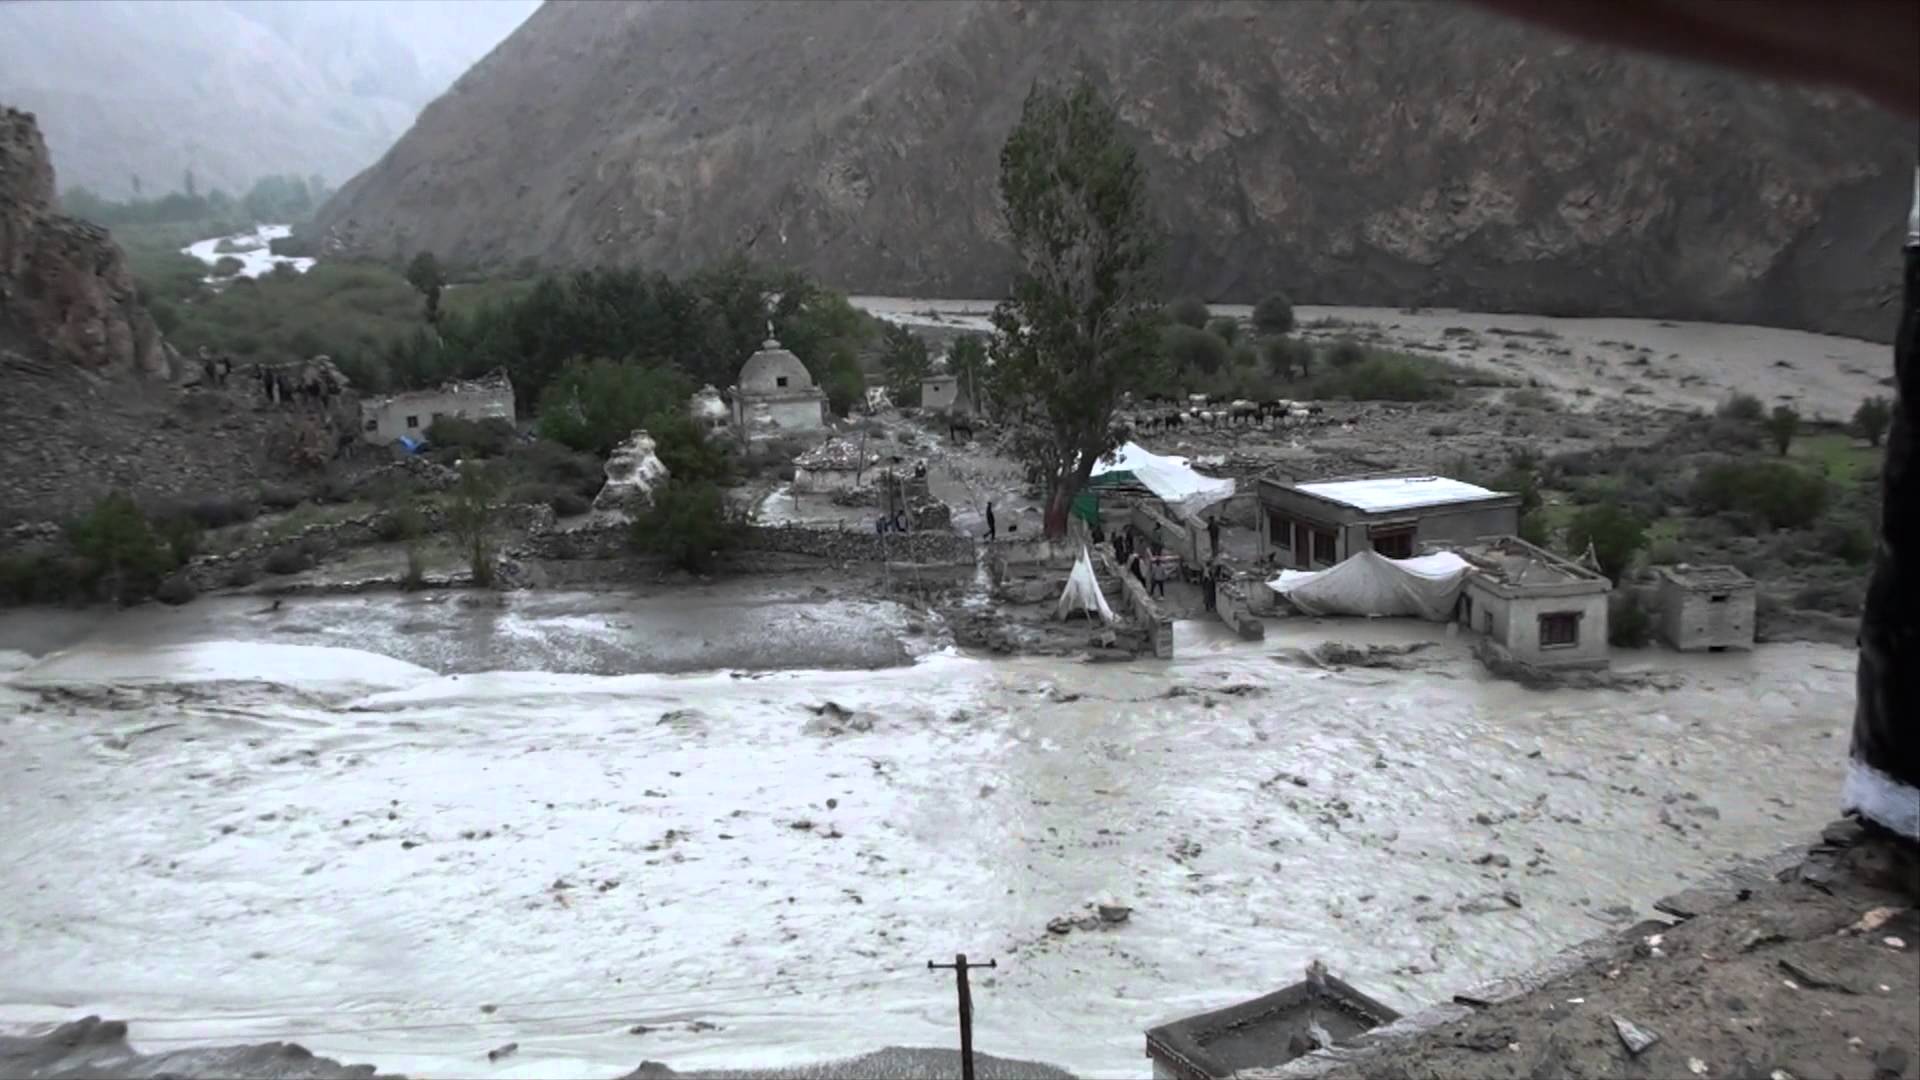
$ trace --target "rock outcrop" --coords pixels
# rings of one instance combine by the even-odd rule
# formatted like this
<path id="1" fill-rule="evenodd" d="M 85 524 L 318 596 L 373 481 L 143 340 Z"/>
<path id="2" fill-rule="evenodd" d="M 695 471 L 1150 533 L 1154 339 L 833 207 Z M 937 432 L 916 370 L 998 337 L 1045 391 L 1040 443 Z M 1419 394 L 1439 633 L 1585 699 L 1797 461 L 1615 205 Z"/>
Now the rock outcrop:
<path id="1" fill-rule="evenodd" d="M 946 2 L 895 4 L 745 0 L 735 3 L 547 4 L 431 107 L 381 162 L 346 185 L 318 216 L 317 231 L 333 248 L 400 257 L 425 248 L 461 265 L 637 263 L 680 271 L 733 251 L 804 268 L 850 292 L 953 297 L 1002 296 L 1010 265 L 996 208 L 997 153 L 1033 81 L 1084 70 L 1108 90 L 1142 152 L 1168 236 L 1169 289 L 1240 302 L 1279 288 L 1301 301 L 1728 320 L 1889 337 L 1915 132 L 1848 95 L 1793 91 L 1710 69 L 1573 42 L 1464 5 L 1426 3 Z"/>
<path id="2" fill-rule="evenodd" d="M 136 288 L 123 256 L 105 229 L 56 213 L 54 173 L 34 116 L 0 105 L 0 334 L 0 344 L 26 355 L 104 373 L 132 372 L 161 377 L 172 375 L 170 359 L 154 323 L 139 302 Z"/>

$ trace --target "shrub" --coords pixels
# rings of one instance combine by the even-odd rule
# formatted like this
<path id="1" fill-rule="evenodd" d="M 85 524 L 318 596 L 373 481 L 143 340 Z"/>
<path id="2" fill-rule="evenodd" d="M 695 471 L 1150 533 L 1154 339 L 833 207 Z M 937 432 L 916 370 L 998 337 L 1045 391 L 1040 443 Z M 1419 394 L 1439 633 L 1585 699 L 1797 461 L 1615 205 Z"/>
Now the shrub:
<path id="1" fill-rule="evenodd" d="M 552 496 L 549 505 L 557 517 L 572 517 L 584 514 L 591 510 L 592 504 L 589 499 L 569 491 L 564 491 Z"/>
<path id="2" fill-rule="evenodd" d="M 1205 301 L 1190 296 L 1176 299 L 1167 306 L 1167 315 L 1172 322 L 1194 329 L 1204 329 L 1211 315 Z"/>
<path id="3" fill-rule="evenodd" d="M 1283 378 L 1307 378 L 1311 373 L 1313 350 L 1307 343 L 1287 337 L 1269 339 L 1262 348 L 1267 365 L 1273 373 Z"/>
<path id="4" fill-rule="evenodd" d="M 442 416 L 431 423 L 427 433 L 428 441 L 436 447 L 457 449 L 467 456 L 496 457 L 506 453 L 513 443 L 517 433 L 512 422 L 497 417 L 477 420 Z"/>
<path id="5" fill-rule="evenodd" d="M 196 501 L 187 511 L 194 521 L 206 529 L 215 529 L 252 520 L 258 515 L 258 509 L 249 499 L 220 497 Z"/>
<path id="6" fill-rule="evenodd" d="M 1650 641 L 1653 629 L 1653 617 L 1634 590 L 1617 590 L 1608 599 L 1608 640 L 1610 645 L 1625 648 L 1643 648 Z"/>
<path id="7" fill-rule="evenodd" d="M 237 564 L 228 571 L 223 579 L 224 585 L 231 588 L 243 588 L 254 584 L 258 579 L 258 572 L 250 564 Z"/>
<path id="8" fill-rule="evenodd" d="M 1288 297 L 1280 293 L 1273 293 L 1263 298 L 1255 305 L 1252 316 L 1253 325 L 1261 334 L 1273 336 L 1289 334 L 1296 324 L 1293 309 Z"/>
<path id="9" fill-rule="evenodd" d="M 308 568 L 309 562 L 307 554 L 297 546 L 284 546 L 276 549 L 269 554 L 263 565 L 267 573 L 278 575 L 286 575 L 298 573 Z"/>
<path id="10" fill-rule="evenodd" d="M 1858 433 L 1874 447 L 1879 446 L 1891 420 L 1891 404 L 1886 397 L 1874 396 L 1863 400 L 1854 415 L 1853 422 Z"/>
<path id="11" fill-rule="evenodd" d="M 219 257 L 212 266 L 214 275 L 230 277 L 239 273 L 246 266 L 241 259 L 230 255 Z"/>
<path id="12" fill-rule="evenodd" d="M 1621 507 L 1612 505 L 1595 505 L 1582 510 L 1569 521 L 1567 533 L 1567 550 L 1576 557 L 1582 556 L 1591 545 L 1601 572 L 1617 583 L 1631 563 L 1634 555 L 1647 544 L 1646 522 L 1639 516 Z"/>
<path id="13" fill-rule="evenodd" d="M 1852 521 L 1830 520 L 1821 525 L 1817 539 L 1819 550 L 1828 556 L 1856 566 L 1868 563 L 1873 556 L 1875 545 L 1873 531 L 1864 523 L 1857 520 Z"/>
<path id="14" fill-rule="evenodd" d="M 185 604 L 197 597 L 198 593 L 191 581 L 183 574 L 175 574 L 162 581 L 155 593 L 155 598 L 163 603 L 176 606 Z"/>
<path id="15" fill-rule="evenodd" d="M 1205 329 L 1231 346 L 1238 341 L 1240 334 L 1240 325 L 1235 319 L 1222 317 L 1210 320 Z"/>
<path id="16" fill-rule="evenodd" d="M 1760 519 L 1773 528 L 1794 528 L 1811 524 L 1828 505 L 1828 485 L 1824 478 L 1787 463 L 1774 461 L 1728 461 L 1709 466 L 1699 473 L 1690 492 L 1692 504 L 1697 511 L 1746 513 Z"/>
<path id="17" fill-rule="evenodd" d="M 1520 512 L 1523 516 L 1531 514 L 1540 509 L 1543 503 L 1537 474 L 1533 469 L 1515 466 L 1494 478 L 1490 485 L 1493 490 L 1517 494 L 1521 496 Z"/>
<path id="18" fill-rule="evenodd" d="M 401 582 L 402 588 L 409 591 L 415 591 L 425 587 L 425 560 L 423 551 L 418 543 L 410 543 L 406 549 L 406 569 Z"/>
<path id="19" fill-rule="evenodd" d="M 1332 357 L 1334 369 L 1323 373 L 1314 383 L 1313 392 L 1315 397 L 1360 400 L 1413 401 L 1431 400 L 1446 396 L 1447 389 L 1431 377 L 1427 366 L 1416 358 L 1385 354 L 1369 355 L 1358 363 L 1342 364 L 1337 348 Z"/>
<path id="20" fill-rule="evenodd" d="M 453 498 L 446 511 L 448 530 L 466 556 L 474 584 L 490 587 L 495 577 L 493 542 L 493 531 L 497 510 L 495 503 L 501 485 L 500 476 L 494 467 L 470 461 L 461 468 L 459 481 L 453 491 Z"/>
<path id="21" fill-rule="evenodd" d="M 1536 511 L 1522 516 L 1519 525 L 1519 539 L 1543 548 L 1551 546 L 1551 531 L 1546 514 Z"/>
<path id="22" fill-rule="evenodd" d="M 509 453 L 505 466 L 513 476 L 523 481 L 535 481 L 571 490 L 588 498 L 593 497 L 604 483 L 604 469 L 600 460 L 589 453 L 576 452 L 559 443 L 542 439 L 534 442 L 516 444 Z"/>
<path id="23" fill-rule="evenodd" d="M 1798 430 L 1800 418 L 1796 411 L 1785 405 L 1775 407 L 1767 418 L 1766 427 L 1769 436 L 1778 454 L 1784 457 L 1788 452 L 1792 441 Z"/>
<path id="24" fill-rule="evenodd" d="M 1259 353 L 1253 343 L 1241 342 L 1233 345 L 1230 354 L 1230 366 L 1239 372 L 1257 372 L 1260 364 Z"/>
<path id="25" fill-rule="evenodd" d="M 1757 423 L 1765 417 L 1765 406 L 1757 396 L 1736 392 L 1718 406 L 1717 415 L 1723 418 L 1748 423 Z"/>
<path id="26" fill-rule="evenodd" d="M 1518 408 L 1527 408 L 1550 412 L 1558 410 L 1558 401 L 1544 390 L 1532 387 L 1512 389 L 1506 393 L 1505 400 L 1508 405 Z"/>
<path id="27" fill-rule="evenodd" d="M 1333 368 L 1342 369 L 1354 367 L 1367 359 L 1367 350 L 1357 341 L 1351 338 L 1344 337 L 1337 340 L 1325 349 L 1325 363 Z"/>
<path id="28" fill-rule="evenodd" d="M 1177 323 L 1166 328 L 1162 337 L 1163 353 L 1179 374 L 1189 377 L 1196 375 L 1211 375 L 1219 371 L 1228 361 L 1230 348 L 1226 341 L 1208 330 L 1195 328 L 1184 323 Z"/>
<path id="29" fill-rule="evenodd" d="M 0 603 L 16 604 L 57 603 L 87 597 L 94 587 L 96 575 L 94 567 L 84 559 L 50 550 L 0 553 Z"/>
<path id="30" fill-rule="evenodd" d="M 652 508 L 634 522 L 630 536 L 634 546 L 643 551 L 663 556 L 682 569 L 703 573 L 712 569 L 722 554 L 738 542 L 741 522 L 728 510 L 721 488 L 709 482 L 682 483 L 675 479 L 658 495 Z"/>
<path id="31" fill-rule="evenodd" d="M 576 450 L 605 456 L 637 429 L 650 426 L 652 417 L 683 412 L 694 387 L 684 375 L 666 367 L 649 367 L 598 359 L 570 361 L 541 395 L 538 428 L 541 435 Z"/>
<path id="32" fill-rule="evenodd" d="M 108 495 L 68 527 L 68 540 L 74 553 L 86 561 L 88 582 L 102 584 L 112 598 L 128 604 L 151 594 L 163 576 L 175 568 L 179 561 L 170 542 L 158 535 L 130 496 L 118 492 Z"/>
<path id="33" fill-rule="evenodd" d="M 376 536 L 385 543 L 412 539 L 421 535 L 425 530 L 425 520 L 419 508 L 410 504 L 403 504 L 389 510 L 379 518 L 374 527 Z"/>

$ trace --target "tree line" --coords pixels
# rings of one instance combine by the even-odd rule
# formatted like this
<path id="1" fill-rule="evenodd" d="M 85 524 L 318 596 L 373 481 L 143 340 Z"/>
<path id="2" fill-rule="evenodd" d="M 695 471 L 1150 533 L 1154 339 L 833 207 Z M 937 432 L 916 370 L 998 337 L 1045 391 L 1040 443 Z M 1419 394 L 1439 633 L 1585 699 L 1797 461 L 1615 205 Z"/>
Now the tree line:
<path id="1" fill-rule="evenodd" d="M 243 217 L 253 222 L 286 223 L 305 221 L 333 192 L 320 175 L 305 177 L 292 174 L 266 176 L 257 180 L 238 198 L 218 188 L 200 192 L 191 171 L 185 175 L 184 189 L 149 198 L 138 195 L 126 200 L 108 199 L 83 186 L 70 187 L 60 197 L 65 213 L 105 227 L 223 221 Z"/>

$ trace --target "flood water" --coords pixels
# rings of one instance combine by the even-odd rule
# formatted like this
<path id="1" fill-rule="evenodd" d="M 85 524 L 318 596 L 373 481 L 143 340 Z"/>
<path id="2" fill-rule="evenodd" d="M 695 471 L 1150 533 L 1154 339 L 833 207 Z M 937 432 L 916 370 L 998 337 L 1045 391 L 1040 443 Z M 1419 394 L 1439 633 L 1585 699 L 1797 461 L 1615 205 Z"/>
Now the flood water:
<path id="1" fill-rule="evenodd" d="M 1675 689 L 1540 693 L 1487 679 L 1440 626 L 1327 620 L 1275 622 L 1268 642 L 1245 645 L 1211 623 L 1180 623 L 1173 663 L 971 658 L 907 642 L 917 659 L 863 670 L 871 625 L 894 641 L 885 606 L 818 600 L 809 619 L 781 605 L 700 608 L 692 624 L 715 658 L 747 640 L 785 671 L 693 670 L 683 598 L 523 593 L 491 608 L 376 596 L 300 601 L 268 616 L 257 599 L 135 611 L 35 635 L 21 614 L 0 622 L 5 674 L 0 693 L 0 1026 L 99 1014 L 130 1018 L 136 1048 L 288 1038 L 328 1055 L 416 1075 L 620 1075 L 647 1058 L 684 1068 L 784 1064 L 846 1056 L 888 1044 L 947 1046 L 955 1042 L 952 974 L 924 967 L 962 952 L 999 968 L 975 975 L 976 1047 L 992 1054 L 1049 1061 L 1089 1076 L 1144 1076 L 1143 1028 L 1293 982 L 1311 959 L 1403 1010 L 1429 1003 L 1647 913 L 1647 903 L 1727 862 L 1803 839 L 1834 813 L 1851 705 L 1852 655 L 1827 645 L 1784 645 L 1693 659 L 1653 651 L 1623 664 L 1670 672 Z M 1433 643 L 1418 670 L 1323 669 L 1300 651 L 1326 640 Z M 1124 925 L 1051 935 L 1046 923 L 1104 899 L 1133 907 Z M 491 1066 L 485 1051 L 512 1040 L 519 1054 Z"/>

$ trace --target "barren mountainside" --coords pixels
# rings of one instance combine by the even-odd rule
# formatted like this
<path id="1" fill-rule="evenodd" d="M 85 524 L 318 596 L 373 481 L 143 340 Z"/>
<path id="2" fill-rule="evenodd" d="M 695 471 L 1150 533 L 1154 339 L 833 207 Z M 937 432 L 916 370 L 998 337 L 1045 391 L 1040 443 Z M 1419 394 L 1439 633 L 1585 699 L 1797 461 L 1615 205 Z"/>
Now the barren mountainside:
<path id="1" fill-rule="evenodd" d="M 1581 45 L 1465 7 L 1432 3 L 880 3 L 749 0 L 615 4 L 553 0 L 435 102 L 380 162 L 344 187 L 315 223 L 332 248 L 394 258 L 425 248 L 467 266 L 639 264 L 679 271 L 745 247 L 756 258 L 803 267 L 852 292 L 985 298 L 1002 294 L 1009 260 L 1000 242 L 995 193 L 997 152 L 1032 82 L 1084 70 L 1109 91 L 1137 136 L 1168 231 L 1168 288 L 1242 302 L 1279 287 L 1305 302 L 1439 306 L 1744 321 L 1887 339 L 1915 143 L 1912 129 L 1846 95 L 1797 92 L 1707 69 Z"/>

